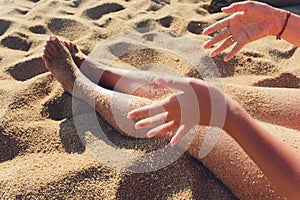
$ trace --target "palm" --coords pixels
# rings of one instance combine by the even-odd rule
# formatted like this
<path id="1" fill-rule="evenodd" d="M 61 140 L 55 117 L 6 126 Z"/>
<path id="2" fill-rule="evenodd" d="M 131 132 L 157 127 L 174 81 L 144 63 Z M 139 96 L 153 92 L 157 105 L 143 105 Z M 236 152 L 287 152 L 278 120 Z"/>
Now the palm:
<path id="1" fill-rule="evenodd" d="M 261 15 L 263 15 L 262 13 L 256 14 L 249 10 L 243 14 L 238 13 L 232 16 L 229 23 L 230 23 L 229 28 L 232 35 L 234 39 L 238 42 L 244 43 L 244 45 L 252 41 L 254 41 L 263 37 L 267 36 L 269 33 L 271 28 L 272 28 L 269 22 L 266 22 L 266 18 Z"/>

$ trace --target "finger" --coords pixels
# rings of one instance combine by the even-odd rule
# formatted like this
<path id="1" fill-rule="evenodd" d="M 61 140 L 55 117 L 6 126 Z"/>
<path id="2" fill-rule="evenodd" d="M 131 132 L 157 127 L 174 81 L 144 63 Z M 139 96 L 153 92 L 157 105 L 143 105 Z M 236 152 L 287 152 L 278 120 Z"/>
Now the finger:
<path id="1" fill-rule="evenodd" d="M 229 26 L 229 20 L 230 19 L 226 18 L 224 19 L 223 19 L 217 22 L 203 30 L 202 34 L 207 35 L 215 32 L 219 30 Z"/>
<path id="2" fill-rule="evenodd" d="M 244 46 L 243 44 L 237 43 L 234 47 L 229 54 L 224 57 L 224 61 L 226 62 L 230 60 L 230 59 L 234 57 L 234 55 L 236 55 Z"/>
<path id="3" fill-rule="evenodd" d="M 229 37 L 231 34 L 230 30 L 228 28 L 218 34 L 209 41 L 204 44 L 203 46 L 205 49 L 209 48 L 215 44 Z"/>
<path id="4" fill-rule="evenodd" d="M 234 3 L 227 7 L 223 7 L 221 10 L 225 13 L 231 14 L 232 13 L 239 12 L 243 12 L 247 11 L 249 7 L 253 5 L 253 3 L 251 2 L 242 2 L 240 3 Z"/>
<path id="5" fill-rule="evenodd" d="M 143 118 L 153 116 L 163 112 L 165 112 L 165 110 L 162 105 L 161 102 L 157 102 L 152 104 L 139 108 L 133 110 L 128 113 L 127 118 Z"/>
<path id="6" fill-rule="evenodd" d="M 214 57 L 222 52 L 236 42 L 230 37 L 231 38 L 229 38 L 224 42 L 217 48 L 209 54 L 211 57 Z"/>
<path id="7" fill-rule="evenodd" d="M 158 84 L 166 86 L 171 88 L 180 90 L 184 91 L 189 87 L 190 87 L 188 80 L 188 79 L 173 77 L 166 77 L 162 78 L 159 78 L 155 79 L 155 83 Z"/>
<path id="8" fill-rule="evenodd" d="M 137 129 L 146 128 L 150 128 L 158 126 L 165 123 L 167 118 L 168 113 L 166 112 L 159 114 L 152 117 L 141 120 L 135 124 L 135 128 Z"/>
<path id="9" fill-rule="evenodd" d="M 176 145 L 189 130 L 190 129 L 186 127 L 188 126 L 182 125 L 181 125 L 174 136 L 173 137 L 170 142 L 171 146 L 172 146 Z"/>
<path id="10" fill-rule="evenodd" d="M 147 133 L 147 137 L 150 138 L 160 135 L 173 131 L 178 128 L 177 127 L 177 126 L 175 122 L 173 121 L 171 121 L 165 124 L 163 124 L 151 130 Z"/>

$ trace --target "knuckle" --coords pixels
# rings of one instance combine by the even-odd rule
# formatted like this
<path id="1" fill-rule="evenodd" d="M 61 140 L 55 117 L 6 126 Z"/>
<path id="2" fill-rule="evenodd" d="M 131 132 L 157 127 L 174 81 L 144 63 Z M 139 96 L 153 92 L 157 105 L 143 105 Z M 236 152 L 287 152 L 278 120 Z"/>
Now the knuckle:
<path id="1" fill-rule="evenodd" d="M 255 3 L 251 1 L 248 1 L 244 4 L 247 6 L 247 11 L 250 7 L 251 9 L 254 5 L 255 7 Z"/>
<path id="2" fill-rule="evenodd" d="M 251 1 L 247 1 L 246 4 L 246 5 L 253 6 L 254 4 L 255 3 Z"/>

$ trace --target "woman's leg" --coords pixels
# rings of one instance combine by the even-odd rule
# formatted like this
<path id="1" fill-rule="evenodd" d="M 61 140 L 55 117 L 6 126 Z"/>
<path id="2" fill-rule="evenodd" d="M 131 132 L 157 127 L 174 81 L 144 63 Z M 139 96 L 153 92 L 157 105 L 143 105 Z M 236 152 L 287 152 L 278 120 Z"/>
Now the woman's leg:
<path id="1" fill-rule="evenodd" d="M 287 127 L 295 129 L 300 130 L 300 89 L 276 88 L 252 87 L 247 87 L 235 85 L 225 85 L 224 89 L 227 94 L 238 102 L 255 118 L 262 121 Z"/>
<path id="2" fill-rule="evenodd" d="M 233 85 L 224 85 L 224 91 L 230 96 L 237 101 L 255 118 L 259 120 L 284 126 L 295 129 L 300 130 L 300 93 L 298 89 L 274 88 L 253 87 Z M 171 91 L 158 85 L 152 84 L 152 80 L 157 76 L 152 73 L 132 71 L 119 69 L 108 67 L 104 65 L 87 58 L 74 43 L 68 42 L 64 42 L 65 46 L 69 49 L 78 67 L 82 65 L 81 69 L 83 74 L 97 84 L 100 78 L 100 85 L 104 86 L 108 88 L 112 88 L 123 93 L 130 94 L 137 96 L 153 99 L 161 98 L 171 93 Z"/>
<path id="3" fill-rule="evenodd" d="M 112 90 L 118 91 L 124 93 L 147 98 L 152 99 L 162 98 L 169 94 L 170 94 L 170 90 L 159 85 L 154 84 L 153 81 L 158 75 L 151 73 L 143 71 L 131 70 L 126 70 L 114 68 L 108 66 L 97 62 L 82 53 L 76 44 L 69 42 L 64 41 L 63 43 L 69 50 L 76 64 L 80 69 L 81 72 L 93 82 L 105 88 Z"/>
<path id="4" fill-rule="evenodd" d="M 206 128 L 201 128 L 197 129 L 196 138 L 188 150 L 189 153 L 200 160 L 212 171 L 237 195 L 243 199 L 277 199 L 278 195 L 268 180 L 234 140 L 228 136 L 225 132 L 221 131 L 221 136 L 213 150 L 203 159 L 201 160 L 198 153 L 206 133 Z M 115 121 L 111 109 L 115 103 L 117 107 L 120 117 L 126 119 L 127 113 L 123 107 L 128 104 L 128 98 L 131 99 L 131 110 L 139 106 L 151 103 L 151 100 L 119 93 L 105 89 L 93 83 L 80 72 L 73 61 L 70 54 L 67 50 L 56 38 L 52 38 L 46 45 L 45 53 L 43 57 L 47 67 L 53 74 L 56 79 L 61 83 L 66 90 L 72 94 L 74 87 L 76 87 L 76 92 L 75 96 L 94 106 L 97 112 L 116 129 L 125 134 Z M 287 137 L 291 136 L 290 140 L 294 142 L 300 139 L 300 135 L 292 134 L 284 135 Z M 118 95 L 118 101 L 114 102 L 113 95 Z"/>

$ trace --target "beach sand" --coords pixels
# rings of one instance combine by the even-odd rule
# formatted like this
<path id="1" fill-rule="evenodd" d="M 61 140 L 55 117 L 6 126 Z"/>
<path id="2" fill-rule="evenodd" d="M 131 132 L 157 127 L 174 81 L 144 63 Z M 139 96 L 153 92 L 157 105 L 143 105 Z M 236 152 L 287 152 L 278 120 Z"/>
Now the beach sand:
<path id="1" fill-rule="evenodd" d="M 52 34 L 56 34 L 59 38 L 75 41 L 87 55 L 98 45 L 129 30 L 145 27 L 157 27 L 138 34 L 142 37 L 146 36 L 146 40 L 155 40 L 161 36 L 151 33 L 159 29 L 169 33 L 159 39 L 171 38 L 170 33 L 185 35 L 202 44 L 211 37 L 200 35 L 203 28 L 225 17 L 222 13 L 210 14 L 207 10 L 211 1 L 205 0 L 140 0 L 136 1 L 130 0 L 109 1 L 83 0 L 64 1 L 46 0 L 1 0 L 0 17 L 0 185 L 0 199 L 117 199 L 235 199 L 239 198 L 209 170 L 192 156 L 185 154 L 172 164 L 162 169 L 152 172 L 138 174 L 119 171 L 96 158 L 86 148 L 76 131 L 74 116 L 87 112 L 79 109 L 78 113 L 72 113 L 72 97 L 64 91 L 60 85 L 46 69 L 41 57 L 45 41 Z M 242 86 L 293 88 L 300 88 L 299 49 L 284 41 L 276 41 L 274 37 L 268 37 L 248 45 L 232 60 L 227 63 L 223 61 L 224 54 L 213 59 L 220 72 L 218 80 L 228 84 L 236 84 Z M 181 76 L 202 77 L 195 69 L 173 55 L 160 53 L 155 47 L 138 51 L 132 54 L 125 54 L 113 63 L 116 67 L 152 71 L 166 74 L 173 73 Z M 119 148 L 113 149 L 117 152 L 131 152 L 142 154 L 156 148 L 157 140 L 136 140 L 124 137 L 98 116 L 101 126 L 105 133 Z M 273 125 L 269 125 L 272 130 L 290 133 L 297 131 Z M 170 67 L 165 69 L 161 67 L 140 67 L 147 63 L 159 63 Z M 111 148 L 109 144 L 103 143 L 102 149 L 109 156 Z M 116 50 L 119 43 L 115 42 L 110 45 Z M 74 101 L 78 108 L 85 103 Z M 178 43 L 179 48 L 184 49 L 184 43 Z M 127 44 L 136 44 L 137 41 L 131 40 Z M 97 55 L 100 60 L 104 60 L 101 55 Z"/>

